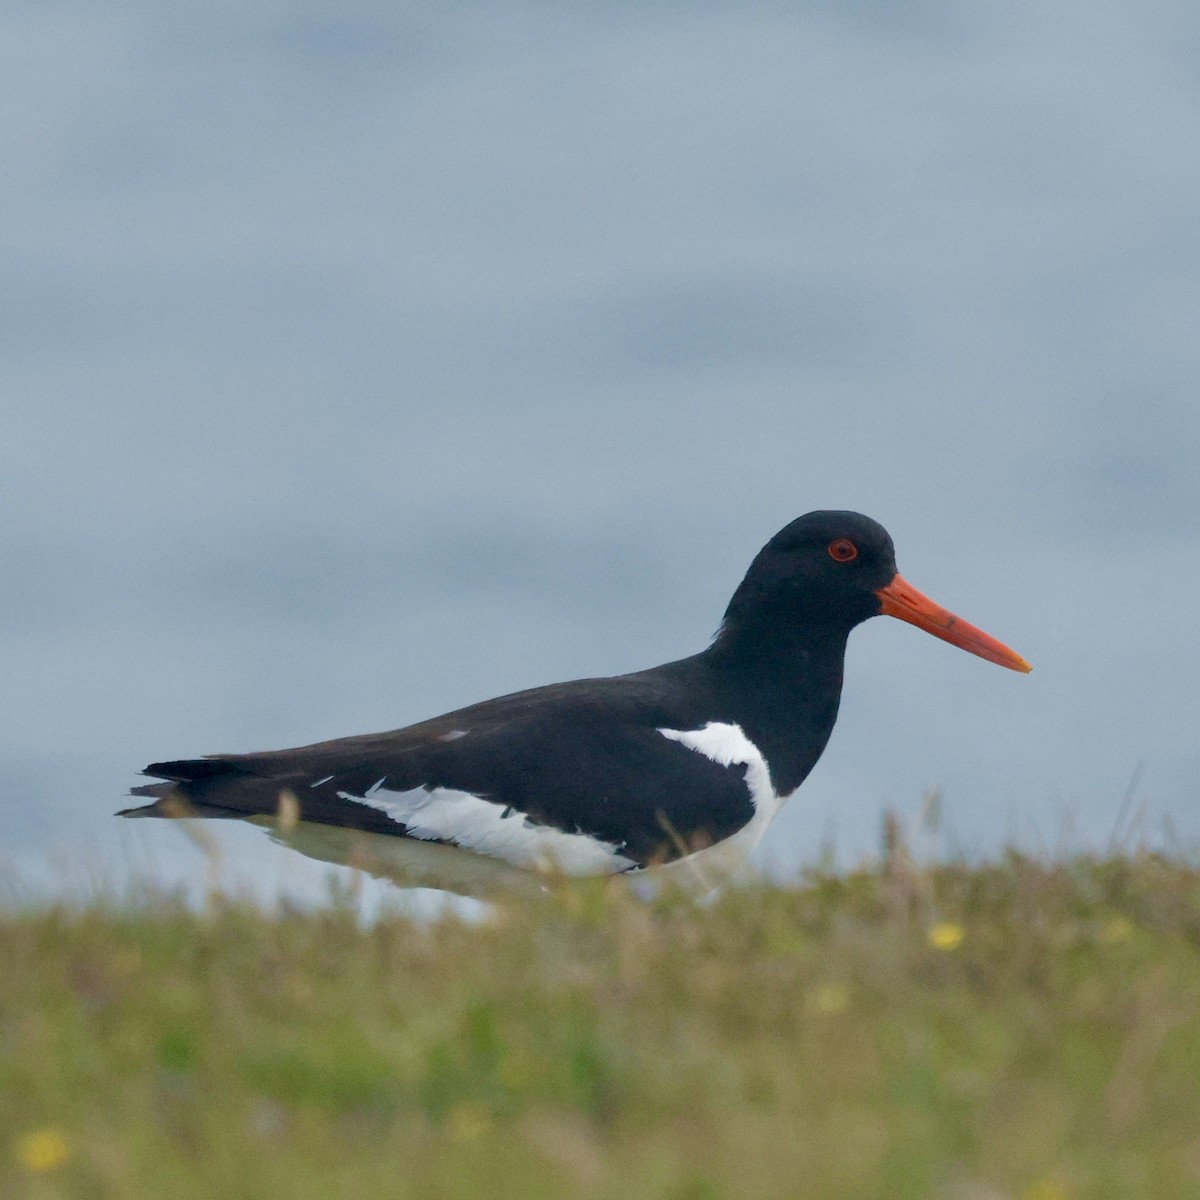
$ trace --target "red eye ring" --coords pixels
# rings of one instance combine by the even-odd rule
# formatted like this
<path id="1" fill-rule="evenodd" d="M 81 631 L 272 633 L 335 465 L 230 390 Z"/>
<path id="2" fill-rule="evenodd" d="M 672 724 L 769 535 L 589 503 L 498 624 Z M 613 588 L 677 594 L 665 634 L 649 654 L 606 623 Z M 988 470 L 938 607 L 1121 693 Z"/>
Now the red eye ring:
<path id="1" fill-rule="evenodd" d="M 846 563 L 854 560 L 858 555 L 858 549 L 854 542 L 847 538 L 838 538 L 831 542 L 827 548 L 830 557 L 840 563 Z"/>

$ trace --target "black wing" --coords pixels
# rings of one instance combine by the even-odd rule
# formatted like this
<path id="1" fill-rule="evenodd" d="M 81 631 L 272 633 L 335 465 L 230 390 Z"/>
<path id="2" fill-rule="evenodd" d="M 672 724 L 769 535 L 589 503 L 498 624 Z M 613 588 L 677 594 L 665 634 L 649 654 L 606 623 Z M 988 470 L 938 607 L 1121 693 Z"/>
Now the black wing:
<path id="1" fill-rule="evenodd" d="M 754 811 L 742 764 L 722 765 L 660 733 L 659 728 L 698 728 L 705 721 L 645 692 L 632 677 L 553 686 L 490 701 L 398 731 L 336 740 L 290 750 L 152 764 L 145 773 L 165 781 L 133 790 L 157 802 L 122 815 L 270 816 L 280 811 L 281 793 L 291 793 L 299 819 L 366 831 L 456 844 L 510 860 L 520 827 L 532 837 L 545 830 L 592 838 L 636 865 L 669 860 L 729 836 L 749 821 Z M 465 795 L 457 809 L 430 803 L 436 788 Z M 193 811 L 181 814 L 181 800 Z"/>

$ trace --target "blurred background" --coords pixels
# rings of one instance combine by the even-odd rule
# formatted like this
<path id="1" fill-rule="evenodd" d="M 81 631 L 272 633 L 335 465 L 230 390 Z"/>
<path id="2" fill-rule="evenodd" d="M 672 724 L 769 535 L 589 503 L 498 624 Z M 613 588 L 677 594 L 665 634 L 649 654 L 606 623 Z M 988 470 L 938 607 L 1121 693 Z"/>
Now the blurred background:
<path id="1" fill-rule="evenodd" d="M 829 852 L 844 863 L 875 851 L 885 808 L 914 819 L 930 789 L 941 790 L 947 850 L 989 855 L 1008 843 L 1045 853 L 1144 839 L 1190 851 L 1200 842 L 1197 596 L 1200 580 L 1200 8 L 1169 0 L 842 3 L 381 3 L 76 3 L 16 0 L 0 8 L 0 430 L 0 857 L 28 895 L 147 877 L 184 889 L 203 886 L 206 859 L 174 825 L 113 819 L 140 767 L 155 759 L 272 748 L 400 725 L 495 694 L 564 678 L 631 671 L 702 649 L 753 554 L 782 524 L 812 508 L 859 508 L 888 526 L 909 580 L 1033 661 L 1031 677 L 1006 672 L 890 620 L 853 634 L 841 720 L 824 759 L 765 841 L 762 864 L 785 875 Z M 317 896 L 334 870 L 272 847 L 258 830 L 218 827 L 226 882 L 262 895 Z"/>

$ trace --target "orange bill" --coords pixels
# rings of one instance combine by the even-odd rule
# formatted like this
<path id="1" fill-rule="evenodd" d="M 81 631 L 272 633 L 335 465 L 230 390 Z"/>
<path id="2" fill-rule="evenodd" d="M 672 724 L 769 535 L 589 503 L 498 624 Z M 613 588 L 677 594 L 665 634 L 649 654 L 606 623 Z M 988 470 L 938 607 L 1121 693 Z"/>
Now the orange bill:
<path id="1" fill-rule="evenodd" d="M 1017 671 L 1028 672 L 1033 668 L 1025 659 L 994 638 L 935 603 L 897 574 L 889 584 L 874 593 L 881 600 L 881 613 L 904 620 L 952 644 L 990 661 Z"/>

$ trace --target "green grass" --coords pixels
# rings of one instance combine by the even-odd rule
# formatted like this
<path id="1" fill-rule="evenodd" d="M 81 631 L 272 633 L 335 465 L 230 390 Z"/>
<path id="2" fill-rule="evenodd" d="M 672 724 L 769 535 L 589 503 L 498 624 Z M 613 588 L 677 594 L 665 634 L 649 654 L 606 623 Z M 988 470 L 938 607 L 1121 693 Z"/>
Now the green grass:
<path id="1" fill-rule="evenodd" d="M 346 907 L 271 915 L 227 901 L 198 914 L 170 900 L 0 915 L 0 1196 L 116 1198 L 555 1198 L 930 1198 L 1053 1200 L 1200 1196 L 1200 870 L 1152 856 L 1044 865 L 1014 856 L 996 865 L 914 870 L 901 854 L 879 870 L 807 877 L 801 886 L 738 889 L 705 907 L 671 896 L 649 904 L 602 886 L 566 887 L 544 901 L 515 903 L 484 923 L 387 917 L 364 928 Z"/>

